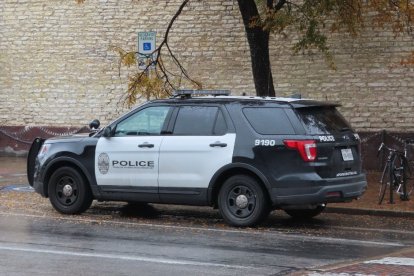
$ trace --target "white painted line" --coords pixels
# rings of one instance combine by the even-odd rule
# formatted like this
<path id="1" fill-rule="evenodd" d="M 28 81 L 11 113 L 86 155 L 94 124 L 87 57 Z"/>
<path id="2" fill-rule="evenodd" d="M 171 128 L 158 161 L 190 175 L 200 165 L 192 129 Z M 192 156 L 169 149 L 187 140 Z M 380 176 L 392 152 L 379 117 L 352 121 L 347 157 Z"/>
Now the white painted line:
<path id="1" fill-rule="evenodd" d="M 351 273 L 353 274 L 345 273 L 335 273 L 325 272 L 323 273 L 313 272 L 305 275 L 310 276 L 378 276 L 374 274 L 369 274 Z"/>
<path id="2" fill-rule="evenodd" d="M 341 230 L 350 230 L 361 231 L 372 232 L 391 233 L 408 235 L 414 235 L 414 232 L 412 231 L 399 230 L 391 229 L 370 228 L 353 227 L 343 226 L 342 226 L 328 226 L 331 228 Z"/>
<path id="3" fill-rule="evenodd" d="M 414 258 L 410 258 L 392 257 L 387 257 L 377 260 L 373 260 L 363 262 L 366 264 L 378 264 L 391 265 L 410 266 L 414 266 Z"/>
<path id="4" fill-rule="evenodd" d="M 307 276 L 378 276 L 374 274 L 364 274 L 356 273 L 358 274 L 352 273 L 353 274 L 345 273 L 332 273 L 328 272 L 322 273 L 312 272 L 314 273 L 307 274 Z"/>
<path id="5" fill-rule="evenodd" d="M 180 265 L 206 266 L 217 267 L 229 268 L 236 269 L 256 269 L 258 268 L 246 266 L 231 265 L 216 263 L 206 262 L 202 262 L 183 260 L 176 260 L 172 259 L 151 257 L 135 256 L 125 255 L 111 254 L 91 253 L 87 253 L 68 251 L 54 250 L 42 249 L 26 247 L 19 247 L 1 246 L 0 244 L 0 251 L 16 251 L 20 252 L 33 253 L 48 254 L 69 256 L 78 257 L 84 257 L 99 258 L 119 260 L 130 261 L 135 261 L 155 263 L 163 264 Z"/>

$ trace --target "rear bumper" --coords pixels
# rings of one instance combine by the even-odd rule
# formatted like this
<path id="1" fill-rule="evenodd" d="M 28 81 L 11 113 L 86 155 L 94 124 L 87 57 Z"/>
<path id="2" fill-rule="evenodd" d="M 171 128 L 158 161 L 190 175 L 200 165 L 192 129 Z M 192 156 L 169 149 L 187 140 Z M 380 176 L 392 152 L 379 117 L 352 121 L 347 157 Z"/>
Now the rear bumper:
<path id="1" fill-rule="evenodd" d="M 286 181 L 282 187 L 275 187 L 271 189 L 271 197 L 273 205 L 274 206 L 305 205 L 315 205 L 336 202 L 345 202 L 350 201 L 359 197 L 364 193 L 367 187 L 366 174 L 360 174 L 356 176 L 328 179 L 314 180 L 307 181 L 303 180 L 286 183 Z"/>

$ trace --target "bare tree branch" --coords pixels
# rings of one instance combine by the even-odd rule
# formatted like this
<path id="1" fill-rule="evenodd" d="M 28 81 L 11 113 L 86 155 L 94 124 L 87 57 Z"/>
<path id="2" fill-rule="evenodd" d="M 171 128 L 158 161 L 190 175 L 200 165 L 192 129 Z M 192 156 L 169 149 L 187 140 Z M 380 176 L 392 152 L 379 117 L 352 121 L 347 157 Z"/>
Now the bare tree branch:
<path id="1" fill-rule="evenodd" d="M 170 21 L 166 29 L 163 39 L 157 48 L 152 52 L 150 56 L 156 56 L 155 60 L 152 60 L 146 64 L 145 68 L 140 72 L 131 77 L 129 81 L 127 94 L 123 98 L 122 103 L 129 106 L 135 103 L 135 99 L 138 95 L 137 91 L 141 89 L 148 89 L 143 87 L 150 76 L 150 72 L 154 66 L 155 77 L 154 77 L 164 82 L 164 86 L 163 86 L 165 94 L 170 95 L 170 90 L 176 90 L 181 84 L 181 79 L 184 78 L 198 89 L 202 87 L 200 83 L 190 77 L 187 71 L 176 56 L 168 43 L 169 34 L 172 28 L 174 23 L 190 0 L 184 0 Z M 171 60 L 181 74 L 177 74 L 166 68 L 163 58 L 165 56 L 163 49 L 166 48 L 166 54 Z M 131 53 L 139 57 L 144 54 L 137 52 L 126 52 L 121 49 L 114 49 L 120 53 L 120 64 L 129 64 L 126 62 L 121 62 Z"/>

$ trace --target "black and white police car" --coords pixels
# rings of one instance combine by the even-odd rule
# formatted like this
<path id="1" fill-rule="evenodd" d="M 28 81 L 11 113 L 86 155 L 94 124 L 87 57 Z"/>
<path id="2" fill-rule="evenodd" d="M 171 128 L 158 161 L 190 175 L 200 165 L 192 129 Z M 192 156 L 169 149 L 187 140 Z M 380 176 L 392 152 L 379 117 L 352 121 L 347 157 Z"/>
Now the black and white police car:
<path id="1" fill-rule="evenodd" d="M 367 187 L 366 177 L 361 168 L 360 145 L 359 137 L 339 113 L 334 104 L 302 99 L 237 96 L 231 96 L 225 91 L 178 91 L 173 98 L 150 101 L 132 110 L 90 136 L 78 137 L 61 137 L 44 140 L 36 139 L 30 150 L 28 160 L 28 181 L 40 195 L 48 198 L 57 211 L 67 214 L 78 214 L 89 208 L 93 200 L 198 205 L 207 205 L 217 207 L 226 222 L 235 226 L 251 226 L 260 222 L 274 209 L 282 209 L 293 217 L 308 218 L 321 214 L 327 203 L 351 201 L 361 196 Z M 99 127 L 99 121 L 94 121 L 90 127 Z"/>

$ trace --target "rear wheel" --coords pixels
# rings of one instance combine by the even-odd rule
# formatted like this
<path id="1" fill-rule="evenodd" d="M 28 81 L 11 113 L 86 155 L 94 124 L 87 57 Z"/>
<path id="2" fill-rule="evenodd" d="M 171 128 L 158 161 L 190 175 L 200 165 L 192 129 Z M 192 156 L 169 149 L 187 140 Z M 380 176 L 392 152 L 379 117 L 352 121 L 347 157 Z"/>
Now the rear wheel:
<path id="1" fill-rule="evenodd" d="M 290 209 L 284 210 L 288 215 L 295 219 L 309 219 L 314 217 L 318 215 L 324 211 L 325 207 L 325 205 L 319 205 L 315 208 L 311 209 Z"/>
<path id="2" fill-rule="evenodd" d="M 405 177 L 406 183 L 406 190 L 407 200 L 412 195 L 414 188 L 414 161 L 408 161 L 406 167 L 405 173 L 406 173 Z"/>
<path id="3" fill-rule="evenodd" d="M 225 221 L 231 225 L 240 227 L 253 226 L 261 222 L 269 213 L 269 204 L 262 188 L 256 179 L 246 175 L 236 175 L 227 179 L 221 188 L 218 197 L 218 206 L 221 214 Z"/>
<path id="4" fill-rule="evenodd" d="M 390 170 L 390 163 L 387 162 L 382 174 L 382 176 L 380 182 L 380 187 L 379 191 L 378 204 L 380 204 L 383 202 L 387 188 L 387 186 L 390 186 L 390 179 L 392 178 Z"/>
<path id="5" fill-rule="evenodd" d="M 66 214 L 78 214 L 83 212 L 89 208 L 93 200 L 91 191 L 89 186 L 82 175 L 75 169 L 71 167 L 63 167 L 56 170 L 51 177 L 48 186 L 49 199 L 52 205 L 58 212 Z"/>

